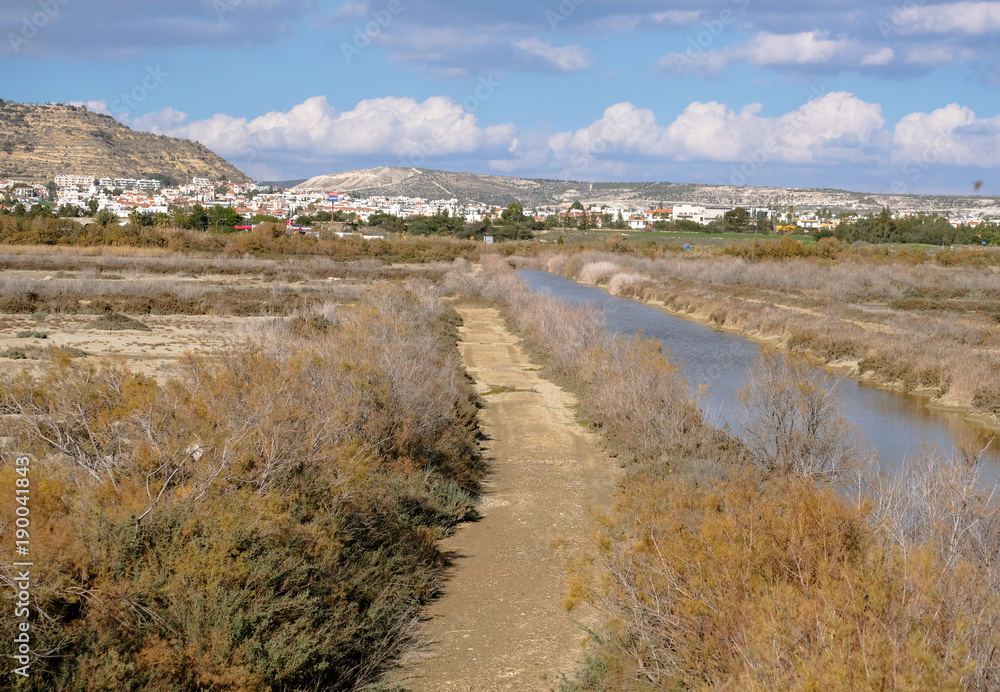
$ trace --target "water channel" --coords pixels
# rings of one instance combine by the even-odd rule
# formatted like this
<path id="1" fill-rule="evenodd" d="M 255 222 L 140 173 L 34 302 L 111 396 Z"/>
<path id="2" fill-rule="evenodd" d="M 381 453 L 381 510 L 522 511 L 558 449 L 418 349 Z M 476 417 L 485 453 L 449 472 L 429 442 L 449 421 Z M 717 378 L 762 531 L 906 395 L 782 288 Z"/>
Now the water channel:
<path id="1" fill-rule="evenodd" d="M 592 303 L 604 313 L 609 329 L 618 334 L 642 333 L 661 342 L 669 358 L 679 365 L 692 390 L 704 384 L 710 396 L 701 403 L 707 420 L 717 425 L 726 425 L 738 432 L 737 414 L 738 392 L 743 386 L 748 367 L 759 355 L 758 344 L 746 338 L 672 315 L 637 301 L 613 297 L 604 290 L 575 282 L 547 272 L 522 270 L 520 274 L 532 289 L 572 303 Z M 957 442 L 969 435 L 982 433 L 981 428 L 965 420 L 960 413 L 927 408 L 925 399 L 868 386 L 848 378 L 840 378 L 838 385 L 845 415 L 868 446 L 876 451 L 883 467 L 897 467 L 919 451 L 922 444 L 938 447 L 950 453 Z M 991 481 L 1000 477 L 1000 439 L 988 449 L 984 480 Z"/>

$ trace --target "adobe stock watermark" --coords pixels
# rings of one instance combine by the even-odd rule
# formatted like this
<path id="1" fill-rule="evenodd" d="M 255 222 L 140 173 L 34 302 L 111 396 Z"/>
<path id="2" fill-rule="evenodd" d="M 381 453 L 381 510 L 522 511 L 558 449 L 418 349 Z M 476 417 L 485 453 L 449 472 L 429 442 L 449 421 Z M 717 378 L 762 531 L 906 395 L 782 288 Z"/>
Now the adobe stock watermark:
<path id="1" fill-rule="evenodd" d="M 154 67 L 147 68 L 146 73 L 137 85 L 127 92 L 120 95 L 110 104 L 110 110 L 114 113 L 124 112 L 126 116 L 146 100 L 152 92 L 156 91 L 169 75 L 158 65 Z"/>
<path id="2" fill-rule="evenodd" d="M 213 0 L 213 7 L 217 14 L 219 22 L 224 22 L 226 19 L 226 15 L 230 14 L 243 5 L 244 0 Z"/>
<path id="3" fill-rule="evenodd" d="M 549 24 L 551 30 L 555 31 L 561 23 L 567 21 L 576 12 L 579 7 L 587 2 L 587 0 L 562 0 L 555 10 L 552 9 L 546 10 L 545 17 Z"/>
<path id="4" fill-rule="evenodd" d="M 571 180 L 575 177 L 594 168 L 597 158 L 611 151 L 614 142 L 620 139 L 624 133 L 615 123 L 603 123 L 600 133 L 595 137 L 589 137 L 586 148 L 577 152 L 564 169 L 557 174 L 556 178 L 560 180 Z"/>
<path id="5" fill-rule="evenodd" d="M 892 35 L 899 32 L 906 25 L 908 20 L 914 16 L 918 10 L 926 4 L 926 0 L 906 0 L 900 5 L 893 5 L 890 12 L 888 19 L 884 18 L 878 20 L 877 26 L 884 40 L 887 40 Z"/>
<path id="6" fill-rule="evenodd" d="M 892 182 L 889 189 L 894 194 L 906 194 L 908 190 L 907 180 L 911 185 L 917 183 L 929 169 L 941 163 L 943 158 L 942 153 L 950 149 L 951 143 L 945 132 L 941 132 L 935 140 L 931 142 L 918 154 L 914 156 L 902 166 L 901 173 L 907 179 L 897 178 Z"/>
<path id="7" fill-rule="evenodd" d="M 340 48 L 345 61 L 349 63 L 367 47 L 390 26 L 396 16 L 403 12 L 404 7 L 400 0 L 389 0 L 385 7 L 379 10 L 372 10 L 368 13 L 372 20 L 361 26 L 356 26 L 353 31 L 353 39 L 350 43 L 342 41 Z"/>
<path id="8" fill-rule="evenodd" d="M 670 54 L 670 58 L 676 71 L 681 73 L 686 72 L 696 66 L 698 59 L 705 55 L 722 35 L 726 32 L 729 26 L 735 23 L 739 19 L 740 13 L 744 13 L 751 6 L 751 0 L 731 0 L 736 9 L 722 9 L 717 18 L 704 20 L 701 24 L 702 29 L 689 37 L 684 52 L 675 51 Z"/>
<path id="9" fill-rule="evenodd" d="M 14 674 L 24 677 L 29 677 L 29 670 L 32 657 L 31 644 L 32 640 L 31 629 L 32 581 L 31 570 L 34 564 L 30 545 L 31 511 L 30 505 L 31 487 L 30 475 L 31 467 L 31 457 L 18 457 L 14 460 L 15 480 L 15 551 L 17 561 L 13 562 L 13 577 L 10 581 L 14 588 L 14 615 L 16 631 L 12 638 L 14 646 L 13 658 L 18 665 L 13 669 Z"/>
<path id="10" fill-rule="evenodd" d="M 22 24 L 20 32 L 8 32 L 7 37 L 13 52 L 17 53 L 33 39 L 37 36 L 42 29 L 58 18 L 61 12 L 61 7 L 67 5 L 71 0 L 40 0 L 37 4 L 39 10 L 30 15 L 22 16 Z"/>
<path id="11" fill-rule="evenodd" d="M 268 129 L 250 133 L 248 142 L 241 147 L 237 153 L 238 161 L 243 162 L 254 162 L 261 150 L 273 148 L 277 142 L 278 138 L 272 129 Z"/>
<path id="12" fill-rule="evenodd" d="M 744 159 L 742 163 L 731 167 L 731 186 L 743 186 L 771 161 L 778 154 L 782 141 L 800 132 L 805 125 L 805 116 L 801 109 L 791 112 L 778 120 L 778 126 L 774 132 L 765 138 L 759 147 L 745 149 L 743 153 Z M 829 94 L 824 85 L 814 86 L 809 89 L 813 100 L 824 97 Z"/>
<path id="13" fill-rule="evenodd" d="M 426 138 L 417 143 L 418 151 L 408 156 L 400 156 L 400 165 L 404 167 L 418 168 L 423 165 L 428 157 L 448 153 L 444 145 L 450 133 L 446 130 L 439 130 L 434 132 L 432 137 Z M 485 76 L 480 76 L 477 84 L 470 95 L 462 101 L 462 106 L 467 113 L 474 114 L 503 84 L 491 75 Z"/>

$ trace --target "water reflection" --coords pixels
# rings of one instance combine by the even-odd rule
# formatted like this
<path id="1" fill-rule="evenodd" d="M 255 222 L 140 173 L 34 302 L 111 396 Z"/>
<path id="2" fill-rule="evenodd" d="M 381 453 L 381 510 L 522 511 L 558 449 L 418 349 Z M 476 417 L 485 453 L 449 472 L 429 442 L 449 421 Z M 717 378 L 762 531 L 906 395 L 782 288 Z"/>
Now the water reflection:
<path id="1" fill-rule="evenodd" d="M 748 367 L 759 355 L 758 345 L 745 338 L 673 316 L 653 307 L 631 300 L 612 297 L 601 289 L 580 284 L 546 272 L 524 270 L 519 273 L 533 290 L 550 293 L 554 297 L 574 303 L 592 303 L 605 314 L 609 327 L 614 333 L 629 334 L 641 331 L 660 342 L 679 366 L 693 391 L 703 383 L 709 396 L 701 402 L 707 420 L 719 425 L 728 424 L 735 432 L 739 429 L 736 413 L 738 401 L 737 392 L 743 387 Z M 959 413 L 929 409 L 919 397 L 894 393 L 863 385 L 854 380 L 842 378 L 838 386 L 843 398 L 846 417 L 858 430 L 866 443 L 876 450 L 883 465 L 897 466 L 918 451 L 923 443 L 951 451 L 954 445 L 967 438 L 983 439 L 983 428 L 967 423 Z M 992 480 L 1000 476 L 1000 444 L 994 442 L 989 451 L 986 475 Z"/>

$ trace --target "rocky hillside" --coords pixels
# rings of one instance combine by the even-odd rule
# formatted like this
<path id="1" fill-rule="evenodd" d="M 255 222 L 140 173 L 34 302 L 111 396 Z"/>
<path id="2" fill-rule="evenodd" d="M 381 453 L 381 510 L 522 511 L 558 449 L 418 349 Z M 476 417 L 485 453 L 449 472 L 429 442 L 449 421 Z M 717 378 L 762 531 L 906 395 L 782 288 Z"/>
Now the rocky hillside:
<path id="1" fill-rule="evenodd" d="M 247 176 L 201 144 L 191 141 L 134 131 L 108 116 L 95 113 L 83 107 L 59 104 L 39 105 L 19 104 L 0 100 L 0 177 L 21 179 L 27 182 L 46 183 L 59 174 L 91 175 L 98 177 L 166 178 L 175 183 L 189 182 L 192 177 L 207 177 L 213 180 L 249 181 Z"/>
<path id="2" fill-rule="evenodd" d="M 505 177 L 409 168 L 383 167 L 314 177 L 298 185 L 298 189 L 348 193 L 356 197 L 375 195 L 420 197 L 429 199 L 456 198 L 462 203 L 475 202 L 503 205 L 516 201 L 535 207 L 565 207 L 577 200 L 585 203 L 633 206 L 650 206 L 694 203 L 705 205 L 770 207 L 783 210 L 792 205 L 801 212 L 824 207 L 862 212 L 876 211 L 885 206 L 904 212 L 933 211 L 1000 215 L 1000 198 L 979 196 L 907 195 L 865 193 L 826 189 L 703 185 L 663 182 L 626 182 L 596 183 Z"/>

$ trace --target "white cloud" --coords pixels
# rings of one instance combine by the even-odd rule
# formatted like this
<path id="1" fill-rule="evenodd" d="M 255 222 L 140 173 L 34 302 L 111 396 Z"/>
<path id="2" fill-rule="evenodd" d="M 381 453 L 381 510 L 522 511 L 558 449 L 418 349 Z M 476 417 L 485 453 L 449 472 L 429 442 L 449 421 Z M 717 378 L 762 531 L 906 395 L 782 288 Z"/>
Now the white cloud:
<path id="1" fill-rule="evenodd" d="M 949 64 L 959 61 L 970 59 L 973 55 L 972 51 L 946 46 L 916 46 L 907 51 L 905 60 L 908 64 L 928 66 Z"/>
<path id="2" fill-rule="evenodd" d="M 777 117 L 761 116 L 762 104 L 751 104 L 738 111 L 718 102 L 693 102 L 666 127 L 658 126 L 654 112 L 624 102 L 608 107 L 601 118 L 588 127 L 572 132 L 562 132 L 550 136 L 545 143 L 550 169 L 561 169 L 564 177 L 605 175 L 622 166 L 622 161 L 637 157 L 656 157 L 671 163 L 696 161 L 739 162 L 750 160 L 797 164 L 838 163 L 864 163 L 879 158 L 885 145 L 884 121 L 879 104 L 868 103 L 847 92 L 834 92 L 815 98 L 796 110 Z M 518 168 L 518 157 L 538 161 L 539 152 L 535 150 L 515 151 L 515 158 L 490 163 L 502 171 Z"/>
<path id="3" fill-rule="evenodd" d="M 851 46 L 852 42 L 845 40 L 830 40 L 821 32 L 814 31 L 786 35 L 763 32 L 754 37 L 747 45 L 734 51 L 735 55 L 757 65 L 793 65 L 827 63 Z"/>
<path id="4" fill-rule="evenodd" d="M 149 113 L 131 120 L 130 125 L 133 129 L 151 132 L 160 134 L 182 128 L 187 118 L 186 114 L 171 107 L 158 111 Z"/>
<path id="5" fill-rule="evenodd" d="M 1000 2 L 959 2 L 934 5 L 905 6 L 895 11 L 891 16 L 892 24 L 905 34 L 969 34 L 973 35 L 994 33 L 1000 31 Z"/>
<path id="6" fill-rule="evenodd" d="M 863 57 L 861 63 L 862 65 L 871 66 L 881 66 L 889 64 L 895 58 L 895 53 L 892 48 L 885 47 L 880 50 Z"/>
<path id="7" fill-rule="evenodd" d="M 729 64 L 729 59 L 724 52 L 712 50 L 702 52 L 689 50 L 684 52 L 673 52 L 666 55 L 654 65 L 654 70 L 662 74 L 686 74 L 704 77 L 711 77 L 725 70 Z"/>
<path id="8" fill-rule="evenodd" d="M 480 128 L 474 115 L 449 98 L 433 97 L 421 103 L 409 98 L 381 98 L 362 101 L 351 111 L 337 112 L 322 95 L 309 99 L 286 112 L 272 112 L 250 120 L 219 113 L 205 120 L 188 123 L 186 114 L 170 108 L 137 118 L 133 125 L 153 132 L 197 140 L 222 155 L 240 159 L 254 158 L 267 152 L 291 153 L 306 159 L 353 155 L 384 155 L 429 157 L 502 148 L 508 145 L 515 131 L 511 124 Z"/>
<path id="9" fill-rule="evenodd" d="M 1000 165 L 1000 116 L 981 119 L 969 108 L 954 103 L 929 113 L 913 113 L 902 118 L 895 128 L 893 135 L 893 160 L 899 163 L 908 163 L 926 166 L 941 164 L 993 167 Z"/>
<path id="10" fill-rule="evenodd" d="M 694 24 L 701 15 L 701 11 L 682 11 L 673 10 L 651 14 L 650 19 L 657 23 L 667 23 L 679 26 Z"/>
<path id="11" fill-rule="evenodd" d="M 655 68 L 662 73 L 710 76 L 723 71 L 733 62 L 744 62 L 759 66 L 782 67 L 798 67 L 835 65 L 841 67 L 880 66 L 889 64 L 895 58 L 895 52 L 889 47 L 867 47 L 859 41 L 845 38 L 831 39 L 823 32 L 813 31 L 794 34 L 759 33 L 746 43 L 719 49 L 703 50 L 690 47 L 687 51 L 669 53 L 656 63 Z"/>
<path id="12" fill-rule="evenodd" d="M 590 67 L 592 62 L 583 50 L 577 46 L 556 47 L 535 37 L 514 41 L 513 46 L 526 55 L 539 58 L 556 69 L 563 72 L 570 72 L 582 70 Z"/>
<path id="13" fill-rule="evenodd" d="M 68 104 L 79 107 L 85 106 L 89 110 L 93 112 L 108 115 L 113 115 L 110 110 L 107 100 L 92 100 L 88 101 L 73 101 Z"/>

